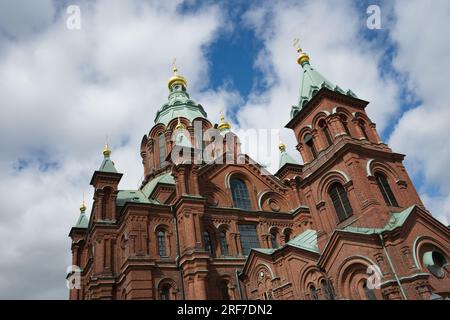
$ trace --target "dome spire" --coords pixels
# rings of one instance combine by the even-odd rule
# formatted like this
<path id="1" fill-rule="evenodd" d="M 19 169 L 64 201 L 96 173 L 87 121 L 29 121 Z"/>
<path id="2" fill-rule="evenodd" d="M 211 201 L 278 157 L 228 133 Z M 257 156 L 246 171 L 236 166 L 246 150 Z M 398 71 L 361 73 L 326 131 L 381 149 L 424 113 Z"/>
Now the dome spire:
<path id="1" fill-rule="evenodd" d="M 178 69 L 176 65 L 176 59 L 175 57 L 172 63 L 173 76 L 169 79 L 168 84 L 169 91 L 170 90 L 172 90 L 172 87 L 177 84 L 179 84 L 183 86 L 185 89 L 187 86 L 187 80 L 182 76 L 178 74 Z"/>
<path id="2" fill-rule="evenodd" d="M 105 145 L 103 151 L 104 158 L 101 165 L 99 169 L 99 171 L 108 172 L 113 172 L 117 173 L 114 163 L 110 158 L 111 152 L 112 152 L 110 148 L 109 147 L 108 143 L 105 143 Z"/>
<path id="3" fill-rule="evenodd" d="M 299 46 L 300 40 L 297 38 L 295 38 L 294 41 L 294 48 L 295 46 L 298 53 L 297 59 L 297 63 L 302 66 L 307 63 L 308 64 L 309 64 L 310 58 L 308 54 L 302 51 L 301 47 Z"/>
<path id="4" fill-rule="evenodd" d="M 177 112 L 178 122 L 175 128 L 175 130 L 185 129 L 185 126 L 181 123 L 180 119 L 179 112 Z"/>
<path id="5" fill-rule="evenodd" d="M 108 145 L 108 143 L 105 143 L 104 150 L 103 148 L 103 153 L 104 157 L 109 157 L 111 155 L 111 151 Z"/>

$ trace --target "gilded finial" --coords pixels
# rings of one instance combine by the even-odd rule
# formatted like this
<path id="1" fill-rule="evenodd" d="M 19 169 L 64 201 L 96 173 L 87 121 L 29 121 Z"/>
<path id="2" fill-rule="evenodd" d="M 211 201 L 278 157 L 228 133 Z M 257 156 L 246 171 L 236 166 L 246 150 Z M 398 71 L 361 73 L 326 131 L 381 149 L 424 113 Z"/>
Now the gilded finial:
<path id="1" fill-rule="evenodd" d="M 302 51 L 302 50 L 299 44 L 300 44 L 300 40 L 297 38 L 295 38 L 293 42 L 293 45 L 296 49 L 298 53 L 297 62 L 299 65 L 303 66 L 304 63 L 309 63 L 310 58 L 308 54 Z"/>
<path id="2" fill-rule="evenodd" d="M 185 129 L 185 126 L 181 123 L 179 114 L 177 111 L 178 122 L 175 128 L 175 130 L 184 129 Z"/>
<path id="3" fill-rule="evenodd" d="M 284 152 L 286 150 L 286 146 L 285 145 L 282 141 L 280 137 L 280 135 L 278 135 L 279 143 L 279 148 L 280 152 Z"/>
<path id="4" fill-rule="evenodd" d="M 109 148 L 108 143 L 106 143 L 103 150 L 103 154 L 105 157 L 109 157 L 111 153 L 111 150 Z"/>
<path id="5" fill-rule="evenodd" d="M 225 118 L 223 113 L 221 110 L 220 123 L 218 124 L 218 128 L 219 130 L 223 130 L 228 129 L 228 131 L 231 127 L 231 126 L 226 120 L 225 122 Z"/>
<path id="6" fill-rule="evenodd" d="M 176 59 L 175 57 L 172 63 L 173 76 L 169 79 L 168 84 L 168 85 L 169 91 L 174 84 L 180 84 L 186 88 L 187 86 L 187 80 L 182 76 L 178 74 L 178 69 L 176 65 Z"/>
<path id="7" fill-rule="evenodd" d="M 86 207 L 84 197 L 84 192 L 83 195 L 83 200 L 80 206 L 80 213 L 82 214 L 86 211 Z"/>
<path id="8" fill-rule="evenodd" d="M 178 72 L 178 70 L 176 66 L 176 58 L 174 58 L 172 64 L 172 65 L 173 72 L 176 76 Z"/>

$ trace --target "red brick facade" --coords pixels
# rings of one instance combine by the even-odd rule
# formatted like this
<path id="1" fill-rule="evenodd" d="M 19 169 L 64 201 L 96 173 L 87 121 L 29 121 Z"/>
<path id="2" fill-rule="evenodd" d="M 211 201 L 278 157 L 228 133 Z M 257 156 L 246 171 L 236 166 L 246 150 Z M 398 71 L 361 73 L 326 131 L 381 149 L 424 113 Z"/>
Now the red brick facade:
<path id="1" fill-rule="evenodd" d="M 164 152 L 169 156 L 175 142 L 170 140 L 178 122 L 175 117 L 166 125 L 159 123 L 142 139 L 141 150 L 145 176 L 141 189 L 126 194 L 118 188 L 122 174 L 98 170 L 94 173 L 91 184 L 94 188 L 94 202 L 87 228 L 75 227 L 71 229 L 73 264 L 81 267 L 81 289 L 70 290 L 70 299 L 384 299 L 430 299 L 431 294 L 450 297 L 450 230 L 432 217 L 424 207 L 402 163 L 404 156 L 393 152 L 380 138 L 375 127 L 364 111 L 368 102 L 322 87 L 287 125 L 295 134 L 304 165 L 286 164 L 274 175 L 262 175 L 260 166 L 246 156 L 246 164 L 175 164 L 167 157 L 163 164 L 160 159 L 161 141 L 165 143 Z M 367 288 L 368 268 L 371 264 L 378 266 L 382 274 L 380 289 Z M 180 122 L 192 136 L 192 146 L 200 147 L 193 134 L 193 121 L 180 116 Z M 246 241 L 255 240 L 251 233 L 255 230 L 259 246 L 245 253 Z M 235 196 L 233 188 L 246 188 L 248 198 Z M 239 155 L 239 145 L 235 144 L 224 153 Z M 204 130 L 213 127 L 207 119 L 199 118 Z M 236 200 L 248 203 L 250 208 L 239 209 Z M 243 225 L 252 227 L 245 232 Z M 164 139 L 157 138 L 162 132 Z"/>

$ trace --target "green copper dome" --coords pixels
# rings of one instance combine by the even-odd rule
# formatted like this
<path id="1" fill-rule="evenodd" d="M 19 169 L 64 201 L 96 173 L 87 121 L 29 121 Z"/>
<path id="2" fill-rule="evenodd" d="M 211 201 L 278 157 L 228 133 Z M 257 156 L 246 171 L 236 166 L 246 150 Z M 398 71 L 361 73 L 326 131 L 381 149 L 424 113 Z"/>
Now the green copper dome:
<path id="1" fill-rule="evenodd" d="M 164 104 L 161 108 L 157 113 L 154 121 L 156 125 L 160 123 L 167 126 L 170 121 L 178 117 L 182 117 L 187 119 L 191 122 L 196 118 L 202 118 L 207 119 L 207 114 L 201 105 L 197 103 L 190 99 L 189 95 L 186 90 L 186 86 L 187 82 L 177 81 L 169 81 L 169 87 L 170 93 L 168 97 L 168 102 Z M 182 77 L 177 74 L 176 75 L 178 77 Z"/>
<path id="2" fill-rule="evenodd" d="M 292 119 L 296 114 L 299 111 L 314 97 L 321 88 L 327 88 L 327 89 L 357 98 L 356 94 L 355 94 L 350 90 L 345 91 L 338 86 L 334 84 L 327 79 L 310 65 L 309 58 L 307 59 L 299 59 L 302 69 L 302 82 L 300 90 L 300 96 L 298 104 L 292 107 L 291 114 Z M 301 53 L 301 57 L 307 55 L 299 51 Z"/>

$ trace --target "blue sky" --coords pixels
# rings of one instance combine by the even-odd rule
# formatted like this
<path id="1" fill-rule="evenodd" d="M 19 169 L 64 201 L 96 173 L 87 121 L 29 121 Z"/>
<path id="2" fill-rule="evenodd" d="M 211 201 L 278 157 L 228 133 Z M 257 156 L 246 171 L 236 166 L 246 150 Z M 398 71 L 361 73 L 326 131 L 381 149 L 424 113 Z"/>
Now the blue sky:
<path id="1" fill-rule="evenodd" d="M 216 123 L 222 110 L 235 129 L 250 128 L 282 129 L 289 119 L 290 107 L 297 102 L 300 83 L 300 72 L 292 42 L 295 37 L 300 38 L 303 49 L 311 55 L 311 65 L 333 82 L 370 102 L 367 111 L 384 139 L 394 151 L 407 155 L 405 165 L 426 206 L 437 219 L 448 224 L 450 216 L 450 151 L 447 142 L 450 138 L 450 110 L 444 101 L 450 101 L 450 91 L 447 87 L 450 70 L 450 37 L 436 36 L 450 29 L 450 2 L 443 0 L 374 1 L 326 0 L 278 1 L 181 1 L 99 0 L 95 1 L 9 0 L 0 2 L 0 142 L 2 149 L 0 160 L 0 201 L 2 205 L 0 217 L 0 298 L 66 298 L 64 270 L 70 262 L 68 231 L 78 217 L 78 207 L 84 193 L 90 211 L 92 191 L 89 182 L 93 171 L 100 165 L 102 148 L 107 135 L 113 151 L 112 157 L 119 171 L 124 173 L 120 188 L 135 190 L 143 176 L 139 148 L 141 137 L 151 129 L 156 112 L 167 99 L 167 80 L 170 76 L 172 59 L 176 57 L 180 73 L 188 78 L 190 97 L 203 105 L 211 121 Z M 83 26 L 77 32 L 66 29 L 66 9 L 69 4 L 80 5 Z M 379 31 L 366 28 L 367 7 L 373 4 L 380 5 L 383 26 Z M 292 132 L 284 128 L 281 133 L 290 153 L 300 161 Z M 45 226 L 45 232 L 38 231 L 36 226 Z M 54 261 L 49 266 L 41 261 Z"/>

